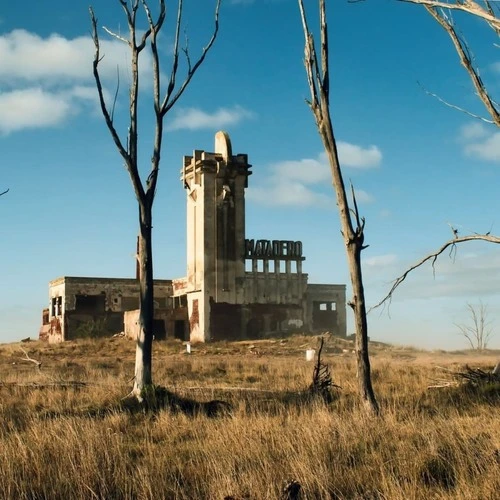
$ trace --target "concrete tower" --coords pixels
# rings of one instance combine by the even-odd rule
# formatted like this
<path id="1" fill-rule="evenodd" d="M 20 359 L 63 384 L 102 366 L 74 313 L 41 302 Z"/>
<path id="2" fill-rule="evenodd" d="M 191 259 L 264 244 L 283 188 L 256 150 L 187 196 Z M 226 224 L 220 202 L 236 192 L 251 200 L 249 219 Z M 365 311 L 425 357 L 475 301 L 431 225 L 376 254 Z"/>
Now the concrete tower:
<path id="1" fill-rule="evenodd" d="M 195 150 L 192 156 L 184 157 L 182 180 L 187 193 L 187 280 L 186 287 L 190 337 L 192 341 L 210 341 L 210 305 L 216 303 L 241 304 L 244 299 L 244 293 L 241 285 L 245 275 L 245 189 L 248 185 L 248 177 L 251 173 L 247 155 L 242 153 L 233 157 L 230 138 L 226 132 L 218 131 L 215 136 L 215 153 Z"/>

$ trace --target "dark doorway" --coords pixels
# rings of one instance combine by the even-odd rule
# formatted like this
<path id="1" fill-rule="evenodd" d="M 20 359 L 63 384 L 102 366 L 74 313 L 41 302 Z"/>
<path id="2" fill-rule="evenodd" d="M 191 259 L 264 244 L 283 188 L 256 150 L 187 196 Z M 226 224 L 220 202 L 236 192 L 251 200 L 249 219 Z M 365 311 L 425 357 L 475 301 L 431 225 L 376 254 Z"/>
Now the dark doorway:
<path id="1" fill-rule="evenodd" d="M 261 317 L 253 317 L 247 322 L 246 331 L 246 337 L 249 339 L 258 339 L 262 336 L 263 330 L 263 322 Z"/>
<path id="2" fill-rule="evenodd" d="M 106 297 L 104 293 L 99 295 L 76 295 L 75 312 L 83 314 L 90 314 L 92 315 L 106 312 L 105 311 L 105 303 Z"/>
<path id="3" fill-rule="evenodd" d="M 335 332 L 337 328 L 337 318 L 336 303 L 332 301 L 318 302 L 314 301 L 313 304 L 313 330 L 327 330 Z"/>
<path id="4" fill-rule="evenodd" d="M 183 320 L 175 320 L 174 327 L 174 336 L 176 339 L 185 340 L 185 321 Z"/>
<path id="5" fill-rule="evenodd" d="M 165 340 L 166 338 L 166 333 L 165 324 L 164 320 L 160 319 L 154 319 L 153 322 L 153 326 L 154 336 L 155 340 Z"/>

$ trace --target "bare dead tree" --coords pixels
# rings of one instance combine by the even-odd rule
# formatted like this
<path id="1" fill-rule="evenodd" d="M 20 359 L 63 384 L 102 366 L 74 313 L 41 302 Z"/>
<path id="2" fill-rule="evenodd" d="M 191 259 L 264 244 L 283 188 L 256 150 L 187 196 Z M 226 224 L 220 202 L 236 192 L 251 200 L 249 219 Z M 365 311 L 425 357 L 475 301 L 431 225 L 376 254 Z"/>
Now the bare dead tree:
<path id="1" fill-rule="evenodd" d="M 307 101 L 312 112 L 329 161 L 333 185 L 336 197 L 341 225 L 341 230 L 346 248 L 347 258 L 353 292 L 353 296 L 349 303 L 354 313 L 356 333 L 356 345 L 357 375 L 361 396 L 368 409 L 377 415 L 380 411 L 372 385 L 368 347 L 368 330 L 361 262 L 361 251 L 367 247 L 364 243 L 364 235 L 365 219 L 360 216 L 354 190 L 351 185 L 353 208 L 349 206 L 346 189 L 338 156 L 338 151 L 331 118 L 329 96 L 330 85 L 328 32 L 326 17 L 325 0 L 319 0 L 319 14 L 321 38 L 321 53 L 319 62 L 316 51 L 314 39 L 308 25 L 303 0 L 298 0 L 305 39 L 305 57 L 304 62 L 312 100 Z"/>
<path id="2" fill-rule="evenodd" d="M 327 404 L 333 401 L 333 396 L 332 389 L 340 389 L 342 388 L 333 382 L 331 374 L 330 367 L 322 361 L 321 356 L 324 346 L 325 339 L 322 335 L 319 340 L 319 344 L 316 363 L 313 372 L 312 382 L 309 387 L 309 391 L 311 394 L 320 396 Z"/>
<path id="3" fill-rule="evenodd" d="M 179 0 L 175 28 L 172 62 L 166 90 L 162 97 L 161 75 L 165 73 L 161 65 L 158 43 L 158 36 L 162 29 L 166 18 L 166 0 L 159 0 L 158 13 L 155 18 L 146 0 L 118 0 L 123 9 L 128 25 L 128 39 L 106 28 L 106 32 L 127 44 L 130 50 L 131 78 L 129 93 L 129 109 L 128 132 L 126 140 L 122 139 L 114 123 L 114 101 L 111 110 L 105 100 L 99 67 L 102 58 L 97 19 L 92 8 L 90 10 L 92 36 L 95 47 L 93 66 L 93 73 L 97 88 L 102 113 L 108 129 L 119 152 L 123 159 L 133 187 L 138 204 L 139 214 L 139 240 L 138 251 L 140 294 L 139 330 L 137 339 L 134 388 L 132 392 L 139 400 L 145 388 L 152 385 L 152 351 L 154 310 L 153 287 L 152 220 L 153 203 L 155 196 L 162 148 L 164 120 L 167 114 L 183 94 L 214 43 L 218 33 L 220 0 L 215 0 L 214 27 L 211 37 L 196 61 L 191 60 L 187 44 L 181 49 L 180 44 L 180 33 L 182 24 L 183 0 Z M 145 182 L 141 179 L 138 161 L 138 101 L 140 92 L 139 73 L 139 56 L 148 45 L 152 55 L 153 101 L 155 121 L 154 143 L 149 174 Z M 186 59 L 187 71 L 180 83 L 177 81 L 180 51 L 184 52 Z M 139 35 L 137 25 L 138 11 L 142 11 L 147 22 L 147 29 Z"/>
<path id="4" fill-rule="evenodd" d="M 459 329 L 459 333 L 468 341 L 472 349 L 481 351 L 487 348 L 488 343 L 492 336 L 491 321 L 488 317 L 488 307 L 480 300 L 478 305 L 467 303 L 467 308 L 469 315 L 470 323 L 455 323 L 455 326 Z"/>

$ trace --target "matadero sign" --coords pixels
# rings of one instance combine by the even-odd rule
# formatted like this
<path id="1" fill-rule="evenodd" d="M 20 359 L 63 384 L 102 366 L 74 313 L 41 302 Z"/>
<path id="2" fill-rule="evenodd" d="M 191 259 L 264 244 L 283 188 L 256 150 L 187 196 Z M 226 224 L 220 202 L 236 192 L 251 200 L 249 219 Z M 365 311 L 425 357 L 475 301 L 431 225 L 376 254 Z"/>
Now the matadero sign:
<path id="1" fill-rule="evenodd" d="M 294 260 L 306 260 L 303 256 L 303 249 L 301 241 L 280 240 L 263 240 L 245 239 L 245 259 Z"/>

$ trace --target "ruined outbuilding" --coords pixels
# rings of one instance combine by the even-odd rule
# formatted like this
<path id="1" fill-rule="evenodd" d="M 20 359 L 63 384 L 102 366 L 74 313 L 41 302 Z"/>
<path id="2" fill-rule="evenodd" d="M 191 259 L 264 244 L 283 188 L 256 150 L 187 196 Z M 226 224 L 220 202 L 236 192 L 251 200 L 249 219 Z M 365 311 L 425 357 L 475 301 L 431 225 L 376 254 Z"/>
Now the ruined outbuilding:
<path id="1" fill-rule="evenodd" d="M 155 339 L 173 337 L 194 342 L 262 337 L 299 331 L 329 331 L 339 336 L 346 336 L 346 317 L 345 284 L 310 284 L 303 268 L 304 255 L 302 241 L 247 239 L 245 229 L 245 191 L 252 170 L 246 154 L 233 155 L 229 136 L 224 132 L 217 132 L 215 139 L 215 153 L 194 150 L 193 155 L 184 157 L 181 180 L 187 195 L 187 277 L 170 280 L 155 280 Z M 139 285 L 137 279 L 63 277 L 49 282 L 49 308 L 44 310 L 40 339 L 56 342 L 87 336 L 107 335 L 122 332 L 134 338 L 137 330 Z"/>

